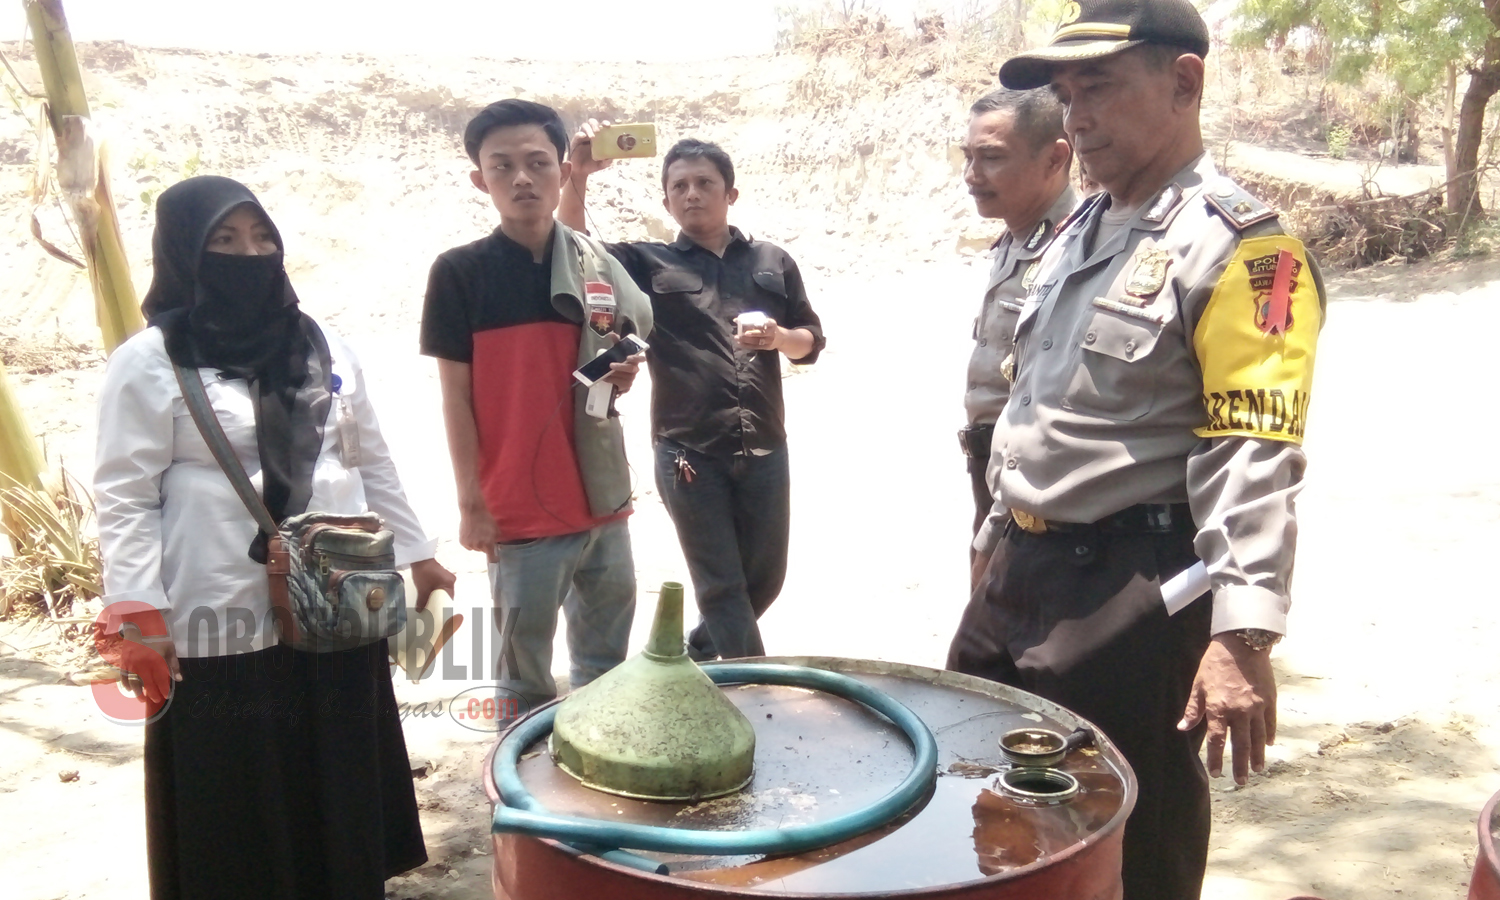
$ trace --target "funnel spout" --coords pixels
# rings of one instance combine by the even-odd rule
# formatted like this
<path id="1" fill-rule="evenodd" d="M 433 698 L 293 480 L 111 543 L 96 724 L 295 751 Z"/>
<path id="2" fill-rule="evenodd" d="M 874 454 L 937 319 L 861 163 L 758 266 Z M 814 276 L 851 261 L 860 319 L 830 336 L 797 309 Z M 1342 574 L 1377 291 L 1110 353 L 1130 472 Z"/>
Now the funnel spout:
<path id="1" fill-rule="evenodd" d="M 686 655 L 684 640 L 684 589 L 682 584 L 677 582 L 663 582 L 650 636 L 645 649 L 646 655 L 659 660 L 672 660 Z"/>

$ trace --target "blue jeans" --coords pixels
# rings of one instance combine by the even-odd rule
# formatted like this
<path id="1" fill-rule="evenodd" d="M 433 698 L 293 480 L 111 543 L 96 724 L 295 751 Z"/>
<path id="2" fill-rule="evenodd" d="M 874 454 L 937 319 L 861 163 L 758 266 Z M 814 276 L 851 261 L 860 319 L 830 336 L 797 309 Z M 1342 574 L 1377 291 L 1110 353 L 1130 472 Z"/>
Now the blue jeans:
<path id="1" fill-rule="evenodd" d="M 787 568 L 790 510 L 789 460 L 785 445 L 764 456 L 708 456 L 663 439 L 656 443 L 656 484 L 674 523 L 689 570 L 702 620 L 689 636 L 689 654 L 696 660 L 766 655 L 757 620 L 780 594 Z M 677 455 L 682 454 L 694 471 L 692 482 L 678 476 Z"/>
<path id="2" fill-rule="evenodd" d="M 556 698 L 556 684 L 550 672 L 559 605 L 563 608 L 570 661 L 570 689 L 585 685 L 624 660 L 635 609 L 636 581 L 627 521 L 619 520 L 584 532 L 496 546 L 496 561 L 488 565 L 500 636 L 496 676 L 499 687 L 519 695 L 531 708 Z"/>

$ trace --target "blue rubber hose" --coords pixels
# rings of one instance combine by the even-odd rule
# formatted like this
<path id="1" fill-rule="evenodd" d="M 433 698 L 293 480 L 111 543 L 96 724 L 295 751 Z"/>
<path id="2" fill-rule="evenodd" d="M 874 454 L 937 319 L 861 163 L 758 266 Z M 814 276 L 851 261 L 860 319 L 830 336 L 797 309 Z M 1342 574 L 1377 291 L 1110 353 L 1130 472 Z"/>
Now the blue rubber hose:
<path id="1" fill-rule="evenodd" d="M 500 796 L 493 818 L 491 831 L 551 838 L 626 865 L 661 872 L 660 864 L 616 849 L 623 848 L 689 855 L 718 856 L 793 854 L 833 845 L 879 828 L 903 814 L 928 792 L 935 781 L 938 755 L 936 741 L 927 725 L 903 704 L 863 682 L 840 673 L 804 667 L 753 663 L 710 663 L 702 668 L 716 684 L 772 684 L 821 690 L 862 704 L 882 714 L 901 729 L 913 745 L 914 759 L 911 771 L 892 791 L 862 809 L 823 822 L 745 831 L 713 831 L 661 827 L 557 815 L 548 812 L 525 788 L 517 768 L 521 753 L 550 732 L 557 707 L 547 708 L 517 725 L 502 739 L 494 757 L 493 774 Z"/>

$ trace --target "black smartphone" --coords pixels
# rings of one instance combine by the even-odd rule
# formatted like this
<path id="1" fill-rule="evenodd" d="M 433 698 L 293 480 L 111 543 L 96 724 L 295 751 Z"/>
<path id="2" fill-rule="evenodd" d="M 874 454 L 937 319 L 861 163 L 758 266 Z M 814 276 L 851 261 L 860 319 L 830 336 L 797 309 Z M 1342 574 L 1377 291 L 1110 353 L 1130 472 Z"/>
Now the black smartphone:
<path id="1" fill-rule="evenodd" d="M 585 386 L 591 386 L 610 373 L 612 363 L 624 362 L 629 356 L 648 351 L 650 345 L 634 335 L 627 335 L 607 351 L 581 366 L 573 373 L 575 378 Z"/>

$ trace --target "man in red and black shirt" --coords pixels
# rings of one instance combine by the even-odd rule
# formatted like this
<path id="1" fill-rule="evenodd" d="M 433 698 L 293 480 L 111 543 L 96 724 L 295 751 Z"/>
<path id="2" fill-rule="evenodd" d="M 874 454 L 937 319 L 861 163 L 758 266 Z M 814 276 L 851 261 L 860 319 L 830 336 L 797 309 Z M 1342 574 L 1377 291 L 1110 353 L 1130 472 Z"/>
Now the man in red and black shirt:
<path id="1" fill-rule="evenodd" d="M 690 139 L 678 142 L 663 160 L 664 204 L 682 229 L 672 244 L 637 242 L 604 244 L 651 299 L 657 327 L 650 363 L 653 391 L 651 412 L 658 488 L 674 523 L 689 568 L 702 621 L 689 636 L 689 654 L 698 660 L 765 655 L 757 620 L 780 594 L 787 567 L 790 514 L 790 483 L 781 382 L 781 355 L 801 365 L 815 362 L 825 343 L 819 318 L 808 301 L 799 270 L 789 254 L 772 244 L 752 239 L 728 224 L 728 211 L 737 198 L 731 157 L 715 144 Z M 572 175 L 563 191 L 559 219 L 582 229 L 587 175 L 609 164 L 592 158 L 592 120 L 574 137 Z M 735 323 L 749 313 L 756 324 Z"/>
<path id="2" fill-rule="evenodd" d="M 617 415 L 590 416 L 573 370 L 625 334 L 647 335 L 653 326 L 649 303 L 624 270 L 598 244 L 552 220 L 570 164 L 565 161 L 566 134 L 555 110 L 527 101 L 505 100 L 481 110 L 465 131 L 465 146 L 476 167 L 471 182 L 490 196 L 501 215 L 501 226 L 489 236 L 441 254 L 430 272 L 421 331 L 421 352 L 438 359 L 446 425 L 460 503 L 460 541 L 465 548 L 487 553 L 499 624 L 498 686 L 534 706 L 556 696 L 550 656 L 559 605 L 567 618 L 571 687 L 582 686 L 624 659 L 634 609 L 635 579 L 628 530 L 631 484 Z M 603 379 L 622 392 L 631 386 L 641 360 L 636 356 Z"/>

